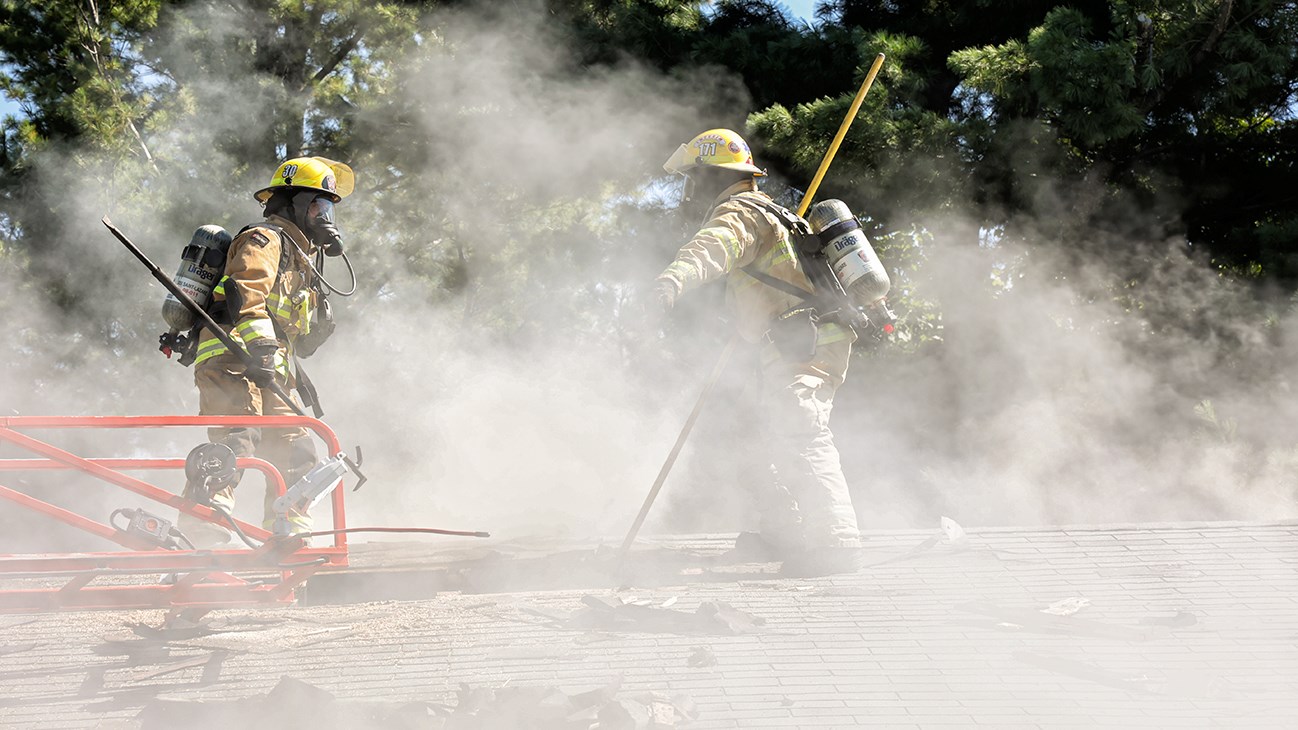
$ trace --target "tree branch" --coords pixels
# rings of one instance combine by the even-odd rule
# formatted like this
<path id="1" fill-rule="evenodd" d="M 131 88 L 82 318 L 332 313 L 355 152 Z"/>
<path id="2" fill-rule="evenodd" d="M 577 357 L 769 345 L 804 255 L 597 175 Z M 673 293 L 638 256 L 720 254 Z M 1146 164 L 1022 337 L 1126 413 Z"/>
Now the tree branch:
<path id="1" fill-rule="evenodd" d="M 1193 63 L 1198 64 L 1213 49 L 1228 25 L 1233 5 L 1233 0 L 1224 0 L 1222 4 L 1212 30 L 1194 56 Z"/>
<path id="2" fill-rule="evenodd" d="M 78 9 L 79 20 L 85 24 L 86 37 L 81 44 L 91 57 L 97 71 L 109 88 L 114 103 L 122 107 L 126 118 L 126 124 L 139 146 L 145 159 L 155 172 L 161 173 L 143 137 L 139 131 L 121 94 L 121 90 L 111 77 L 100 54 L 99 42 L 94 31 L 100 30 L 100 15 L 95 0 L 87 0 L 93 19 L 86 17 L 85 13 Z"/>
<path id="3" fill-rule="evenodd" d="M 1222 0 L 1216 19 L 1211 30 L 1191 59 L 1191 66 L 1198 66 L 1213 49 L 1228 26 L 1233 7 L 1233 0 Z M 1145 95 L 1144 102 L 1139 106 L 1143 114 L 1147 114 L 1162 101 L 1168 90 L 1175 84 L 1181 83 L 1184 79 L 1184 75 L 1180 78 L 1171 80 L 1148 91 Z M 1152 64 L 1152 49 L 1150 52 Z"/>
<path id="4" fill-rule="evenodd" d="M 359 44 L 366 29 L 362 25 L 345 41 L 336 49 L 332 57 L 311 78 L 308 83 L 303 85 L 304 90 L 308 84 L 319 83 L 331 74 Z"/>

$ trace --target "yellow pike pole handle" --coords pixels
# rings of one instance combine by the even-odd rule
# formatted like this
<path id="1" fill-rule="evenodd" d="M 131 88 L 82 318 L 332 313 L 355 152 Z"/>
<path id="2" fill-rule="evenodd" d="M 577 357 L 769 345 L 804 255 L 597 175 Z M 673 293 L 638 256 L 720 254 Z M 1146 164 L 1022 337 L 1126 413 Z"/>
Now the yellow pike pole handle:
<path id="1" fill-rule="evenodd" d="M 864 98 L 871 87 L 885 59 L 885 54 L 879 53 L 874 61 L 823 159 L 798 208 L 797 213 L 800 217 L 805 214 L 850 126 L 855 119 Z"/>
<path id="2" fill-rule="evenodd" d="M 619 561 L 625 560 L 635 539 L 693 427 L 713 387 L 720 376 L 738 342 L 738 334 L 731 336 L 706 381 L 703 389 L 672 448 L 620 548 L 618 556 Z M 804 214 L 830 165 L 876 76 L 883 63 L 885 56 L 881 53 L 876 58 L 827 152 L 797 211 L 799 217 Z"/>

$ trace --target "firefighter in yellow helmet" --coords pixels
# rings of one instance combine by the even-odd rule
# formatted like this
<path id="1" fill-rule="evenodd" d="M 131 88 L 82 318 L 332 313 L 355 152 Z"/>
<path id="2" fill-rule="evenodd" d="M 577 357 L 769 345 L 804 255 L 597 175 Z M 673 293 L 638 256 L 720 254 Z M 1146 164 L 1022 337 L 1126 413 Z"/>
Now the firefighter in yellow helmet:
<path id="1" fill-rule="evenodd" d="M 334 216 L 334 205 L 354 190 L 354 174 L 348 165 L 320 157 L 298 157 L 279 164 L 268 186 L 256 192 L 254 198 L 263 205 L 264 220 L 247 226 L 235 236 L 229 248 L 223 277 L 213 290 L 212 317 L 253 356 L 257 366 L 248 367 L 207 330 L 201 332 L 195 356 L 195 383 L 199 391 L 200 415 L 290 415 L 294 412 L 268 387 L 274 382 L 298 392 L 298 398 L 315 406 L 315 391 L 296 365 L 296 357 L 312 355 L 334 329 L 318 268 L 312 261 L 320 253 L 334 257 L 343 253 L 343 241 Z M 229 446 L 238 457 L 258 455 L 275 465 L 289 487 L 314 466 L 317 458 L 312 440 L 303 428 L 209 428 L 209 439 Z M 195 544 L 211 546 L 230 540 L 226 529 L 182 514 L 179 527 Z M 239 472 L 228 485 L 210 494 L 211 504 L 232 513 Z M 291 532 L 307 532 L 311 523 L 308 514 L 290 514 Z M 274 494 L 268 487 L 265 500 L 265 527 L 272 528 Z"/>
<path id="2" fill-rule="evenodd" d="M 773 483 L 761 485 L 759 533 L 741 533 L 736 552 L 766 559 L 783 559 L 783 571 L 790 575 L 816 575 L 854 570 L 859 563 L 860 536 L 854 510 L 829 425 L 833 396 L 845 377 L 855 333 L 849 327 L 815 320 L 797 291 L 811 292 L 813 287 L 795 250 L 786 216 L 793 216 L 758 189 L 756 179 L 766 173 L 755 165 L 748 145 L 739 134 L 727 129 L 711 129 L 682 145 L 663 166 L 670 173 L 685 175 L 685 200 L 700 210 L 704 223 L 655 281 L 651 306 L 669 312 L 679 297 L 713 280 L 724 279 L 728 304 L 741 337 L 761 348 L 763 378 L 764 444 L 772 462 Z"/>

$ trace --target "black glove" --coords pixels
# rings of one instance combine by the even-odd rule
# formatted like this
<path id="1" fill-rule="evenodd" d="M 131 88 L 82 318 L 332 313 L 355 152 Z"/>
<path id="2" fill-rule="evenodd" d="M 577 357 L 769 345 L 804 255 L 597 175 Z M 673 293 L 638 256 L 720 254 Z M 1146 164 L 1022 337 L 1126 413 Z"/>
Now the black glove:
<path id="1" fill-rule="evenodd" d="M 667 281 L 657 281 L 651 288 L 643 291 L 637 303 L 631 310 L 631 331 L 637 336 L 654 340 L 659 337 L 668 313 L 673 307 L 678 293 L 675 285 Z"/>
<path id="2" fill-rule="evenodd" d="M 246 368 L 245 377 L 250 381 L 260 387 L 267 388 L 274 384 L 277 373 L 275 367 L 276 355 L 278 351 L 278 343 L 273 340 L 261 340 L 248 345 L 247 349 L 252 358 L 254 363 Z"/>

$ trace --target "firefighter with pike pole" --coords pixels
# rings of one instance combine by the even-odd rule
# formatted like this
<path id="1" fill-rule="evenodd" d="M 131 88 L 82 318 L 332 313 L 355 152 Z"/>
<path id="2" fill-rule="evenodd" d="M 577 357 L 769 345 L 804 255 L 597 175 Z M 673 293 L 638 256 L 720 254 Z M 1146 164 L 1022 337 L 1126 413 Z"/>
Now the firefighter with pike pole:
<path id="1" fill-rule="evenodd" d="M 799 577 L 849 572 L 860 566 L 860 536 L 857 519 L 829 424 L 835 392 L 844 382 L 853 345 L 859 335 L 891 333 L 893 317 L 884 300 L 891 281 L 853 214 L 840 200 L 822 201 L 802 218 L 833 155 L 884 57 L 879 55 L 797 213 L 785 209 L 758 188 L 757 179 L 767 173 L 755 165 L 747 142 L 732 129 L 709 129 L 679 147 L 663 168 L 685 177 L 684 201 L 707 207 L 703 225 L 656 279 L 647 307 L 658 314 L 669 312 L 680 297 L 713 280 L 725 279 L 727 303 L 737 327 L 737 336 L 762 348 L 763 442 L 771 461 L 773 479 L 758 488 L 759 532 L 739 534 L 733 557 L 756 561 L 782 561 L 782 574 Z M 706 388 L 623 548 L 625 553 L 707 393 Z M 733 339 L 708 384 L 714 381 L 734 345 Z"/>
<path id="2" fill-rule="evenodd" d="M 356 290 L 353 272 L 350 291 L 338 291 L 323 277 L 324 257 L 345 256 L 333 206 L 354 190 L 354 174 L 348 165 L 320 157 L 298 157 L 279 164 L 268 186 L 254 193 L 263 207 L 264 220 L 245 227 L 232 238 L 216 225 L 200 228 L 185 251 L 175 283 L 210 315 L 209 322 L 196 321 L 190 308 L 171 293 L 164 304 L 164 316 L 173 329 L 161 338 L 163 352 L 180 351 L 182 365 L 193 363 L 201 415 L 286 415 L 303 413 L 288 391 L 294 390 L 319 418 L 322 413 L 315 390 L 297 360 L 312 355 L 335 329 L 327 296 L 331 292 L 347 297 Z M 313 442 L 304 428 L 210 428 L 210 442 L 191 453 L 186 486 L 187 496 L 228 515 L 234 510 L 234 490 L 242 476 L 228 457 L 259 456 L 274 464 L 291 487 L 317 465 Z M 311 517 L 300 509 L 274 510 L 276 496 L 268 487 L 265 499 L 264 526 L 278 533 L 298 534 L 311 531 Z M 230 541 L 231 533 L 224 527 L 182 513 L 177 527 L 198 547 L 214 547 Z M 210 323 L 216 324 L 222 332 L 211 332 Z M 214 470 L 203 465 L 226 465 Z M 277 517 L 288 525 L 275 525 Z"/>

